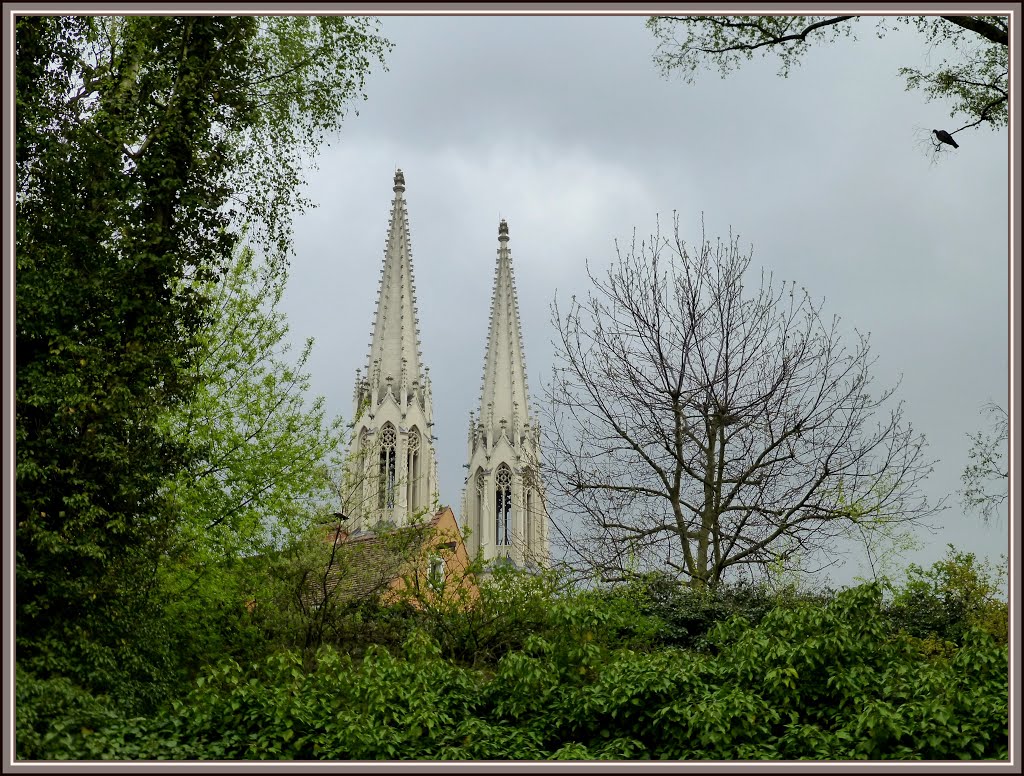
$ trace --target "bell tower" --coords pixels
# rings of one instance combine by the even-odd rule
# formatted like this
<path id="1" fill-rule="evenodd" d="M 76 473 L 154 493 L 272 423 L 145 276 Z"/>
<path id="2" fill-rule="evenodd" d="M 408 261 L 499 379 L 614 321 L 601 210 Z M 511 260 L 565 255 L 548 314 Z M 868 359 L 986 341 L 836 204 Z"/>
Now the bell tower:
<path id="1" fill-rule="evenodd" d="M 480 403 L 478 414 L 471 413 L 468 438 L 469 467 L 463 499 L 463 521 L 471 529 L 467 547 L 471 555 L 482 549 L 484 560 L 508 558 L 520 565 L 542 566 L 548 563 L 548 516 L 544 489 L 540 476 L 540 427 L 530 411 L 520 320 L 509 246 L 508 224 L 502 219 L 498 231 L 498 249 Z"/>

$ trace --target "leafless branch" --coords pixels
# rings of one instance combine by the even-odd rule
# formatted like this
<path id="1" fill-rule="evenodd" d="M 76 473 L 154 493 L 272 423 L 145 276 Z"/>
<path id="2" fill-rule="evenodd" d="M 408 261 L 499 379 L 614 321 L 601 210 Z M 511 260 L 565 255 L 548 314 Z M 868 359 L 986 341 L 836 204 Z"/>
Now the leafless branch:
<path id="1" fill-rule="evenodd" d="M 558 364 L 549 388 L 548 454 L 552 500 L 575 528 L 560 530 L 577 556 L 608 580 L 642 568 L 676 568 L 696 586 L 715 585 L 738 566 L 764 567 L 786 555 L 782 545 L 795 542 L 806 552 L 827 548 L 849 521 L 870 514 L 873 525 L 920 521 L 932 512 L 917 487 L 931 469 L 923 454 L 924 442 L 905 421 L 902 404 L 887 410 L 895 389 L 871 390 L 870 368 L 874 362 L 866 335 L 844 344 L 837 319 L 827 320 L 807 292 L 762 276 L 759 285 L 743 285 L 751 256 L 740 253 L 736 239 L 687 245 L 679 236 L 677 218 L 672 236 L 655 235 L 620 252 L 606 276 L 590 276 L 595 288 L 586 300 L 573 300 L 567 309 L 554 308 Z"/>

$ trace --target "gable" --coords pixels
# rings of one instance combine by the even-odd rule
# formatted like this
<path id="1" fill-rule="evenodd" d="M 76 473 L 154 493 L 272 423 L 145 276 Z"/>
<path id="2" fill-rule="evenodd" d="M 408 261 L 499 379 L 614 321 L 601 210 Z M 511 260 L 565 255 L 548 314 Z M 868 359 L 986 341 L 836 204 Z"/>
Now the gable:
<path id="1" fill-rule="evenodd" d="M 335 543 L 335 551 L 321 589 L 310 591 L 314 601 L 333 596 L 338 603 L 382 596 L 386 598 L 407 588 L 410 582 L 418 592 L 426 591 L 433 559 L 442 558 L 450 575 L 460 587 L 466 585 L 475 589 L 475 581 L 467 577 L 470 560 L 451 507 L 444 507 L 429 521 L 388 531 L 347 534 L 335 527 L 325 540 Z"/>

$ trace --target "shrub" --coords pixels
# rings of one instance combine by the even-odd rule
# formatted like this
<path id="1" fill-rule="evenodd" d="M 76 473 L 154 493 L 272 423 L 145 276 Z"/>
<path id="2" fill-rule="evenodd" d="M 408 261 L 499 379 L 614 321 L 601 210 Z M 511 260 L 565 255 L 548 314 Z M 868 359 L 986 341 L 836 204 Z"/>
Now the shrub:
<path id="1" fill-rule="evenodd" d="M 500 638 L 504 654 L 475 668 L 456 662 L 426 630 L 413 627 L 403 643 L 390 650 L 371 644 L 357 657 L 324 647 L 310 663 L 298 649 L 274 655 L 247 669 L 231 659 L 203 671 L 189 694 L 150 719 L 116 717 L 80 698 L 81 714 L 56 735 L 41 741 L 37 716 L 21 718 L 36 737 L 29 743 L 47 757 L 87 756 L 92 759 L 318 759 L 454 760 L 631 759 L 709 760 L 1006 759 L 1008 741 L 1008 649 L 982 628 L 970 628 L 948 655 L 930 655 L 918 639 L 892 630 L 885 617 L 881 586 L 867 584 L 841 593 L 825 605 L 813 600 L 788 601 L 771 609 L 757 624 L 737 614 L 707 630 L 703 651 L 649 645 L 649 626 L 630 622 L 635 606 L 604 591 L 577 592 L 549 598 L 545 613 L 532 610 L 540 595 L 503 621 L 530 623 L 516 647 L 510 631 Z M 51 707 L 74 690 L 56 685 L 47 691 Z"/>
<path id="2" fill-rule="evenodd" d="M 1008 604 L 1001 599 L 1003 574 L 977 559 L 974 554 L 959 552 L 950 544 L 947 556 L 927 569 L 911 564 L 908 568 L 903 586 L 895 591 L 885 613 L 893 626 L 922 641 L 934 652 L 949 652 L 949 645 L 961 646 L 967 634 L 977 627 L 988 633 L 999 643 L 1008 644 Z"/>
<path id="3" fill-rule="evenodd" d="M 652 573 L 638 577 L 627 584 L 613 588 L 612 595 L 629 598 L 634 601 L 638 611 L 661 625 L 652 631 L 652 643 L 659 645 L 701 650 L 707 646 L 706 636 L 716 624 L 740 615 L 755 626 L 771 611 L 779 607 L 791 607 L 803 602 L 824 606 L 834 595 L 828 590 L 817 592 L 788 590 L 780 593 L 770 590 L 766 584 L 724 584 L 712 589 L 696 590 L 668 574 Z"/>

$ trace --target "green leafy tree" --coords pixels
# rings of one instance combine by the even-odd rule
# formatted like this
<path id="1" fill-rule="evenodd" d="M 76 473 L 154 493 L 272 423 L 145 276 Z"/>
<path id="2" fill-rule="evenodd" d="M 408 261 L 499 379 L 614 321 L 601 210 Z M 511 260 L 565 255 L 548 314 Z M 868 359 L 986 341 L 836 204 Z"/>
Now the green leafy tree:
<path id="1" fill-rule="evenodd" d="M 185 463 L 187 449 L 159 432 L 159 414 L 185 399 L 192 387 L 181 371 L 205 308 L 199 296 L 174 293 L 168 285 L 191 268 L 207 269 L 220 261 L 232 244 L 216 180 L 226 174 L 224 132 L 239 129 L 249 108 L 244 104 L 211 104 L 207 96 L 219 83 L 244 77 L 244 53 L 239 45 L 227 45 L 219 57 L 210 56 L 224 38 L 243 31 L 244 24 L 158 20 L 133 24 L 132 46 L 150 51 L 147 69 L 131 64 L 136 49 L 115 51 L 105 77 L 94 76 L 84 57 L 100 32 L 93 20 L 70 17 L 23 17 L 17 23 L 17 491 L 17 576 L 19 659 L 31 658 L 45 635 L 47 651 L 80 649 L 86 641 L 118 645 L 136 625 L 153 581 L 153 567 L 174 517 L 161 495 L 162 482 Z M 120 647 L 111 646 L 112 655 L 69 656 L 36 666 L 44 672 L 82 669 L 91 683 L 99 678 L 96 663 L 123 660 Z M 150 100 L 166 94 L 175 82 L 177 97 L 158 114 Z M 144 149 L 136 143 L 146 125 L 160 121 Z"/>
<path id="2" fill-rule="evenodd" d="M 915 637 L 925 640 L 929 647 L 938 651 L 961 645 L 973 627 L 987 632 L 1000 643 L 1006 644 L 1008 637 L 1007 570 L 980 560 L 973 554 L 958 551 L 953 545 L 949 545 L 946 557 L 926 569 L 913 563 L 906 569 L 904 582 L 895 592 L 887 608 L 887 615 L 895 625 Z"/>
<path id="3" fill-rule="evenodd" d="M 992 519 L 1006 500 L 1009 470 L 1006 462 L 1009 424 L 1007 410 L 994 403 L 987 403 L 983 409 L 989 417 L 989 428 L 970 435 L 971 445 L 969 452 L 969 462 L 961 474 L 962 488 L 959 495 L 965 508 L 978 511 L 985 521 Z"/>
<path id="4" fill-rule="evenodd" d="M 230 261 L 240 223 L 247 220 L 278 262 L 284 258 L 290 214 L 303 204 L 296 193 L 300 162 L 344 116 L 346 105 L 361 93 L 364 74 L 389 45 L 372 33 L 372 20 L 348 17 L 115 17 L 23 16 L 16 18 L 16 228 L 17 266 L 16 361 L 16 516 L 18 661 L 42 673 L 76 673 L 87 686 L 105 687 L 112 672 L 143 677 L 147 672 L 125 656 L 133 649 L 159 649 L 165 639 L 145 629 L 156 566 L 179 521 L 167 482 L 193 460 L 192 442 L 170 435 L 162 419 L 190 400 L 196 387 L 192 365 L 210 309 L 201 288 Z M 164 673 L 151 656 L 141 661 Z"/>
<path id="5" fill-rule="evenodd" d="M 967 122 L 949 134 L 986 124 L 993 128 L 1007 126 L 1008 117 L 1009 18 L 1005 16 L 903 16 L 875 19 L 879 38 L 894 21 L 916 28 L 933 53 L 928 68 L 902 67 L 899 72 L 906 79 L 907 89 L 921 89 L 927 99 L 948 99 L 953 120 Z M 652 16 L 647 25 L 659 42 L 654 60 L 663 74 L 679 71 L 689 83 L 705 68 L 717 68 L 724 77 L 758 54 L 776 53 L 780 61 L 779 75 L 785 77 L 812 45 L 829 43 L 854 36 L 859 16 Z M 943 148 L 937 137 L 932 139 L 936 150 Z"/>
<path id="6" fill-rule="evenodd" d="M 295 358 L 291 358 L 287 322 L 278 307 L 288 279 L 284 269 L 257 260 L 251 248 L 241 248 L 222 279 L 199 290 L 212 301 L 211 324 L 198 336 L 199 348 L 190 366 L 199 388 L 194 398 L 167 418 L 170 437 L 192 441 L 198 454 L 168 485 L 168 495 L 182 515 L 175 537 L 176 548 L 190 557 L 197 568 L 228 558 L 259 553 L 281 543 L 276 537 L 304 531 L 314 517 L 327 511 L 335 494 L 330 467 L 339 465 L 345 439 L 341 419 L 328 419 L 322 397 L 309 397 L 310 377 L 305 368 L 314 342 L 309 338 Z"/>
<path id="7" fill-rule="evenodd" d="M 331 468 L 340 465 L 344 436 L 341 419 L 328 419 L 322 397 L 309 397 L 310 378 L 305 368 L 314 342 L 310 338 L 296 356 L 291 357 L 287 322 L 278 308 L 288 277 L 284 267 L 259 260 L 249 247 L 239 249 L 223 278 L 198 290 L 212 301 L 210 325 L 198 336 L 198 350 L 191 367 L 198 389 L 192 400 L 166 417 L 168 437 L 189 440 L 198 453 L 167 485 L 167 495 L 180 517 L 162 564 L 161 591 L 167 609 L 182 628 L 203 633 L 185 637 L 198 656 L 232 647 L 219 641 L 233 634 L 219 631 L 241 615 L 243 604 L 255 594 L 248 576 L 267 573 L 255 556 L 266 555 L 306 532 L 328 511 L 335 496 Z M 220 624 L 207 621 L 211 613 L 219 613 Z"/>

